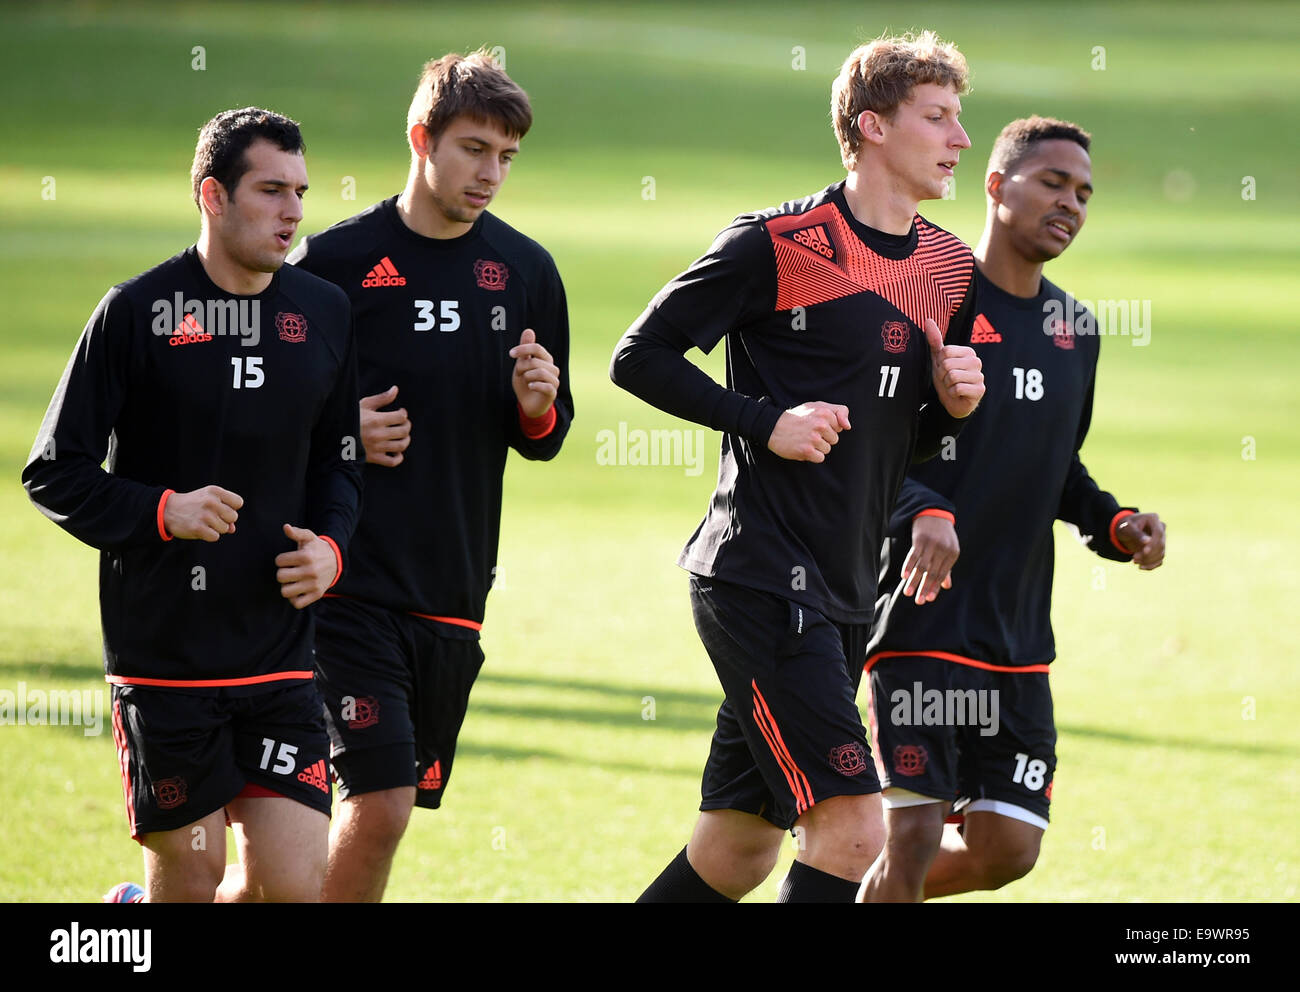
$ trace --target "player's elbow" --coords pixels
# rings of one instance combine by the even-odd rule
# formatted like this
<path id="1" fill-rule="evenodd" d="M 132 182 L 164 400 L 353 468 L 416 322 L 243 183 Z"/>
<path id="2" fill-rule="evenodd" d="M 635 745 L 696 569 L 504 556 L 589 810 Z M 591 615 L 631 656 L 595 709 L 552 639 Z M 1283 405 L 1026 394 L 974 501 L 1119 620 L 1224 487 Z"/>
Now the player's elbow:
<path id="1" fill-rule="evenodd" d="M 51 516 L 53 510 L 47 506 L 53 461 L 34 453 L 30 461 L 24 468 L 21 475 L 22 486 L 32 504 L 46 516 Z"/>
<path id="2" fill-rule="evenodd" d="M 612 356 L 609 368 L 609 377 L 613 383 L 623 389 L 628 389 L 628 380 L 631 364 L 631 353 L 635 350 L 626 333 L 617 344 Z"/>

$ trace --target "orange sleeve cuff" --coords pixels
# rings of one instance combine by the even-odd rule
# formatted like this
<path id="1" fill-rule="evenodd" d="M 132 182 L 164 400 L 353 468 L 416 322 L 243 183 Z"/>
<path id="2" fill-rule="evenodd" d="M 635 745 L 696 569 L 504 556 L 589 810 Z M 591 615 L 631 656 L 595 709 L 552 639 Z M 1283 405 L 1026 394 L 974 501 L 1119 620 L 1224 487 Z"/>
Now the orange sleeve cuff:
<path id="1" fill-rule="evenodd" d="M 1134 515 L 1134 511 L 1130 510 L 1120 510 L 1112 520 L 1109 529 L 1109 536 L 1112 543 L 1120 552 L 1127 555 L 1133 554 L 1117 540 L 1116 531 L 1120 522 L 1127 517 Z"/>
<path id="2" fill-rule="evenodd" d="M 517 404 L 519 423 L 526 438 L 533 440 L 539 439 L 548 435 L 555 427 L 557 420 L 557 416 L 554 404 L 539 418 L 528 418 Z"/>
<path id="3" fill-rule="evenodd" d="M 331 588 L 338 582 L 341 577 L 343 569 L 343 562 L 341 553 L 339 547 L 333 539 L 326 535 L 320 535 L 321 539 L 329 544 L 336 558 L 336 575 L 334 579 L 327 588 Z"/>
<path id="4" fill-rule="evenodd" d="M 913 518 L 928 516 L 939 517 L 955 525 L 955 518 L 954 514 L 948 511 L 937 508 L 928 508 L 917 513 Z"/>
<path id="5" fill-rule="evenodd" d="M 170 489 L 166 489 L 162 495 L 158 503 L 156 513 L 156 523 L 158 532 L 162 541 L 167 542 L 173 539 L 172 535 L 167 533 L 164 522 L 166 504 L 171 495 L 174 495 L 174 490 Z"/>

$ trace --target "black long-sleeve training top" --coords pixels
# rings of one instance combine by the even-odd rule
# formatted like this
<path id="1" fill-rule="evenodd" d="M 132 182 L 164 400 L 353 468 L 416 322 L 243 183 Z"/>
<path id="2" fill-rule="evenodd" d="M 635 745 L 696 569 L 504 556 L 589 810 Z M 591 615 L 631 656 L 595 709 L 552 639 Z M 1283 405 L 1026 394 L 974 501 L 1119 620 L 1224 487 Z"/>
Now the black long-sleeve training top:
<path id="1" fill-rule="evenodd" d="M 346 577 L 330 592 L 438 620 L 449 636 L 475 636 L 482 623 L 498 551 L 504 470 L 509 448 L 528 459 L 547 460 L 558 454 L 575 413 L 568 374 L 569 332 L 565 290 L 551 256 L 538 244 L 486 211 L 460 238 L 432 239 L 414 232 L 400 219 L 394 196 L 306 240 L 288 257 L 291 262 L 342 287 L 352 302 L 356 328 L 361 395 L 376 395 L 398 385 L 398 397 L 387 409 L 405 409 L 411 422 L 411 441 L 399 466 L 365 465 L 366 498 Z M 528 327 L 559 368 L 560 386 L 550 413 L 534 422 L 522 418 L 511 382 L 515 360 L 508 355 Z"/>
<path id="2" fill-rule="evenodd" d="M 1100 341 L 1090 316 L 1069 320 L 1075 309 L 1063 291 L 1043 278 L 1037 297 L 1013 297 L 977 272 L 979 306 L 971 342 L 982 360 L 987 392 L 966 431 L 937 457 L 910 470 L 890 522 L 890 535 L 882 557 L 880 619 L 871 657 L 890 652 L 946 654 L 953 660 L 1016 668 L 1046 665 L 1056 655 L 1050 617 L 1054 562 L 1053 520 L 1060 519 L 1075 525 L 1091 550 L 1109 560 L 1126 561 L 1132 558 L 1114 539 L 1114 527 L 1135 508 L 1121 508 L 1111 494 L 1098 488 L 1078 456 L 1090 423 Z M 891 597 L 910 547 L 913 518 L 928 511 L 954 517 L 961 551 L 952 574 L 953 587 L 922 607 L 901 595 Z"/>
<path id="3" fill-rule="evenodd" d="M 956 237 L 916 216 L 907 235 L 893 236 L 867 228 L 852 215 L 840 182 L 812 196 L 738 218 L 717 237 L 710 251 L 662 289 L 617 345 L 610 371 L 615 382 L 658 408 L 723 432 L 718 484 L 705 517 L 678 559 L 683 569 L 778 594 L 841 622 L 862 623 L 872 620 L 880 545 L 904 473 L 914 455 L 926 456 L 962 427 L 938 403 L 931 380 L 930 352 L 921 324 L 932 317 L 949 344 L 968 341 L 974 316 L 973 255 Z M 822 464 L 785 460 L 769 450 L 766 443 L 783 411 L 813 400 L 846 405 L 850 423 Z M 682 357 L 692 345 L 707 353 L 725 336 L 727 343 L 726 389 Z"/>
<path id="4" fill-rule="evenodd" d="M 258 296 L 233 296 L 212 283 L 193 247 L 109 291 L 91 315 L 54 394 L 23 473 L 24 488 L 40 510 L 78 539 L 100 550 L 100 597 L 108 681 L 211 691 L 222 685 L 238 693 L 262 691 L 285 679 L 312 677 L 312 618 L 281 597 L 274 558 L 297 547 L 283 532 L 284 523 L 309 529 L 332 542 L 344 575 L 347 549 L 359 511 L 361 475 L 355 356 L 348 300 L 336 287 L 303 271 L 283 267 Z M 164 528 L 165 499 L 214 484 L 243 497 L 235 530 L 212 542 L 174 539 Z"/>

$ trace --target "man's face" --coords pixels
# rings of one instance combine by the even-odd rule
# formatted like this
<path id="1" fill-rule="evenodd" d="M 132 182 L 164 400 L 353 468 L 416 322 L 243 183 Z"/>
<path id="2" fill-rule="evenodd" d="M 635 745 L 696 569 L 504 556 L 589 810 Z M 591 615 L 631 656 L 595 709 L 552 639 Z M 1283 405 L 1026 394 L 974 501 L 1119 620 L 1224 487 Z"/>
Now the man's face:
<path id="1" fill-rule="evenodd" d="M 1080 145 L 1066 138 L 1037 142 L 1021 161 L 1006 171 L 997 187 L 995 222 L 1007 230 L 1013 250 L 1031 262 L 1045 262 L 1060 255 L 1075 237 L 1086 219 L 1088 201 L 1092 193 L 1090 156 Z"/>
<path id="2" fill-rule="evenodd" d="M 247 170 L 240 179 L 232 195 L 225 195 L 223 212 L 212 219 L 213 233 L 229 257 L 245 269 L 255 272 L 275 272 L 282 266 L 303 215 L 302 197 L 308 185 L 305 163 L 301 152 L 286 152 L 267 140 L 257 139 L 245 151 Z"/>
<path id="3" fill-rule="evenodd" d="M 899 105 L 892 121 L 880 119 L 886 137 L 882 146 L 888 171 L 893 175 L 896 188 L 919 201 L 942 198 L 948 182 L 953 176 L 961 151 L 972 144 L 958 120 L 962 107 L 954 88 L 931 83 L 914 86 L 910 99 Z"/>
<path id="4" fill-rule="evenodd" d="M 502 130 L 498 123 L 461 116 L 453 120 L 430 147 L 421 172 L 436 208 L 448 222 L 472 224 L 493 199 L 508 175 L 513 158 L 519 149 L 519 142 Z"/>

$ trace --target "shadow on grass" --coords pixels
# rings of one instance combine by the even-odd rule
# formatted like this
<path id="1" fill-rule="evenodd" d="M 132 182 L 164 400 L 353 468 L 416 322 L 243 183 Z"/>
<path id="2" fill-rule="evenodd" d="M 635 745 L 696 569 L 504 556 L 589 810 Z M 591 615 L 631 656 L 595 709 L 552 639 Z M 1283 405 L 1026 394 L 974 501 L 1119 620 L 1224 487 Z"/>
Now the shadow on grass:
<path id="1" fill-rule="evenodd" d="M 579 679 L 493 674 L 481 674 L 477 682 L 496 686 L 540 688 L 558 691 L 579 691 L 593 694 L 605 708 L 548 705 L 544 702 L 526 704 L 483 701 L 481 697 L 471 698 L 471 713 L 504 717 L 562 721 L 627 729 L 646 728 L 687 731 L 711 730 L 716 724 L 716 711 L 722 700 L 721 690 L 716 694 L 676 690 L 658 691 L 644 687 L 637 688 Z M 653 699 L 654 719 L 645 719 L 646 697 Z M 615 710 L 607 708 L 610 702 L 620 703 L 622 708 Z"/>
<path id="2" fill-rule="evenodd" d="M 541 720 L 552 720 L 623 729 L 660 729 L 680 731 L 699 731 L 712 730 L 715 726 L 716 710 L 688 712 L 657 705 L 654 720 L 642 719 L 639 697 L 635 697 L 626 711 L 549 706 L 544 703 L 525 705 L 475 701 L 472 697 L 470 705 L 470 714 Z"/>
<path id="3" fill-rule="evenodd" d="M 40 688 L 37 682 L 51 681 L 92 681 L 103 684 L 104 673 L 102 657 L 96 655 L 81 661 L 62 659 L 0 659 L 0 688 L 13 689 L 16 682 L 20 680 L 26 681 L 31 688 Z"/>
<path id="4" fill-rule="evenodd" d="M 476 757 L 491 758 L 506 761 L 519 761 L 535 758 L 572 765 L 580 765 L 607 771 L 616 771 L 640 774 L 661 775 L 698 779 L 702 771 L 698 768 L 685 768 L 619 760 L 601 759 L 597 757 L 580 757 L 551 750 L 536 748 L 519 748 L 469 743 L 462 741 L 457 748 L 457 756 L 472 755 Z"/>
<path id="5" fill-rule="evenodd" d="M 1101 728 L 1072 725 L 1058 725 L 1059 736 L 1072 735 L 1090 739 L 1160 748 L 1227 754 L 1237 754 L 1289 758 L 1300 758 L 1300 749 L 1262 744 L 1240 744 L 1203 740 L 1143 735 Z"/>
<path id="6" fill-rule="evenodd" d="M 667 703 L 681 703 L 711 707 L 715 710 L 721 704 L 723 697 L 721 686 L 715 691 L 703 692 L 679 690 L 655 690 L 650 683 L 639 687 L 619 685 L 576 679 L 498 674 L 485 670 L 478 678 L 478 683 L 491 683 L 503 685 L 592 692 L 622 699 L 635 698 L 639 707 L 641 698 L 646 695 L 653 696 L 657 706 Z"/>

